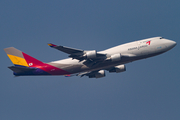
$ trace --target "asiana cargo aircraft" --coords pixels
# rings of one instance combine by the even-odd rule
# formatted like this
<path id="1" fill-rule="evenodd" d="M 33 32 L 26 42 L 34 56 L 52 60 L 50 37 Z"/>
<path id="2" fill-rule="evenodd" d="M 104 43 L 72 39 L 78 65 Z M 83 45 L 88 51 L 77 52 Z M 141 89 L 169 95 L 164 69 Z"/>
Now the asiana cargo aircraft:
<path id="1" fill-rule="evenodd" d="M 14 75 L 17 76 L 21 76 L 44 75 L 53 75 L 76 76 L 87 76 L 90 78 L 98 78 L 105 77 L 105 70 L 109 71 L 110 73 L 115 72 L 117 73 L 126 71 L 125 63 L 126 64 L 133 61 L 134 61 L 151 57 L 161 54 L 173 48 L 176 44 L 174 41 L 166 39 L 162 37 L 152 37 L 154 38 L 150 38 L 136 41 L 124 44 L 101 51 L 97 52 L 96 50 L 83 50 L 71 48 L 70 47 L 60 46 L 52 44 L 47 44 L 51 47 L 66 53 L 68 54 L 70 58 L 65 59 L 51 62 L 47 63 L 42 62 L 17 49 L 13 47 L 6 48 L 4 49 L 7 55 L 10 59 L 14 65 L 14 66 L 7 67 L 12 70 Z"/>

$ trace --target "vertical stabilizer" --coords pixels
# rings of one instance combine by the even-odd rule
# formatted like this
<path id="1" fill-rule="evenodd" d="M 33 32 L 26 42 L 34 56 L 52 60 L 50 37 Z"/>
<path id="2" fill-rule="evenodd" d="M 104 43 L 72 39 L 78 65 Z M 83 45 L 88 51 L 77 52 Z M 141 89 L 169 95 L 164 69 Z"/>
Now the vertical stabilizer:
<path id="1" fill-rule="evenodd" d="M 13 47 L 8 47 L 10 48 L 5 48 L 4 51 L 5 51 L 7 55 L 15 66 L 30 67 L 36 67 L 36 66 L 41 64 L 44 63 L 30 56 L 25 53 L 24 53 L 21 51 Z"/>

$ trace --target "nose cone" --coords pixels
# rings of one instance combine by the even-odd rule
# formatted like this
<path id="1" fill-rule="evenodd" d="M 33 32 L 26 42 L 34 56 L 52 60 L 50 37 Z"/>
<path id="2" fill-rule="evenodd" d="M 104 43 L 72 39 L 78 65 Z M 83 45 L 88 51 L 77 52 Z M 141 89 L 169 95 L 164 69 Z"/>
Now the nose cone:
<path id="1" fill-rule="evenodd" d="M 169 40 L 168 39 L 167 45 L 170 49 L 176 46 L 177 43 L 175 41 Z"/>
<path id="2" fill-rule="evenodd" d="M 177 43 L 174 41 L 172 41 L 172 46 L 175 47 Z"/>
<path id="3" fill-rule="evenodd" d="M 169 50 L 176 46 L 177 43 L 174 41 L 166 39 L 162 39 L 162 43 L 167 47 L 167 50 Z"/>

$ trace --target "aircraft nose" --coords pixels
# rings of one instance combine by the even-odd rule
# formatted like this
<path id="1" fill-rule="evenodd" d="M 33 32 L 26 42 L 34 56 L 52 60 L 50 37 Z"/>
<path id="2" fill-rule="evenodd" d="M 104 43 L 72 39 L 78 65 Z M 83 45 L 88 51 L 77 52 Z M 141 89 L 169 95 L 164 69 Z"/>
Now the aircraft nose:
<path id="1" fill-rule="evenodd" d="M 170 40 L 169 42 L 169 46 L 173 47 L 172 48 L 176 46 L 177 43 L 174 41 Z"/>
<path id="2" fill-rule="evenodd" d="M 167 44 L 166 42 L 167 47 L 171 48 L 170 49 L 176 46 L 177 43 L 176 42 L 171 40 L 167 40 Z"/>

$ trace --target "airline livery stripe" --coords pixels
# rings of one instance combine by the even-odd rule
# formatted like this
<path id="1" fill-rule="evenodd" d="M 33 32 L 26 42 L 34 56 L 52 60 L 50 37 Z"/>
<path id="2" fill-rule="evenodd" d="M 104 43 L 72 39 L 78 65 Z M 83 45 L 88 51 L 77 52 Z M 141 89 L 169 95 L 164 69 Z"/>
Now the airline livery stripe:
<path id="1" fill-rule="evenodd" d="M 46 63 L 44 63 L 30 56 L 25 53 L 22 52 L 24 57 L 26 60 L 30 68 L 31 67 L 35 67 L 40 69 L 52 75 L 59 75 L 70 74 L 70 73 L 54 66 L 50 65 Z"/>

